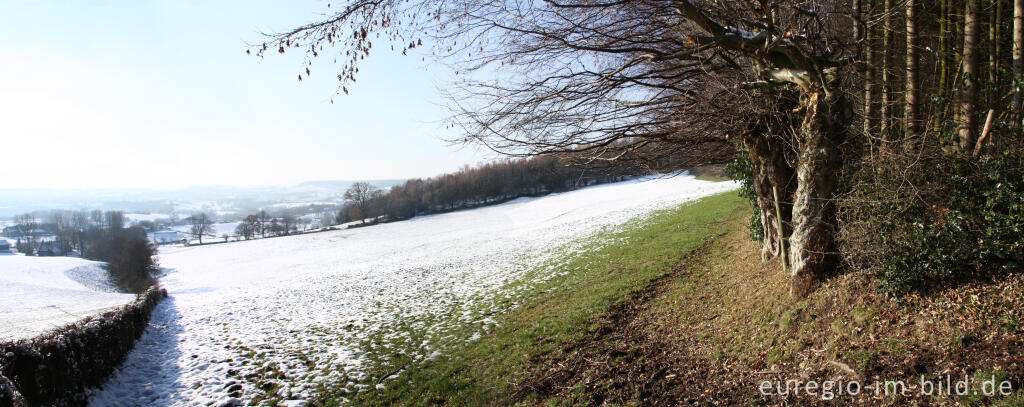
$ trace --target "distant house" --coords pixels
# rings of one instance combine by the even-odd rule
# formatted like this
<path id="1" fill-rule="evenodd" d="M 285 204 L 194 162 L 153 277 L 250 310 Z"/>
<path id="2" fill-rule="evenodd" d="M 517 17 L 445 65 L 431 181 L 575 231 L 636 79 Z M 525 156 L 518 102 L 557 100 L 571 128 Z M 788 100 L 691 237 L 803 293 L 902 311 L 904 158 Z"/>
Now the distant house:
<path id="1" fill-rule="evenodd" d="M 182 243 L 185 239 L 176 231 L 158 231 L 150 234 L 150 239 L 153 243 L 157 245 Z"/>
<path id="2" fill-rule="evenodd" d="M 7 240 L 1 239 L 0 240 L 0 253 L 7 253 L 11 252 L 11 245 Z"/>
<path id="3" fill-rule="evenodd" d="M 2 235 L 10 237 L 22 237 L 21 229 L 19 227 L 15 226 L 6 226 L 8 227 L 4 227 L 2 231 Z"/>
<path id="4" fill-rule="evenodd" d="M 61 247 L 62 245 L 57 242 L 51 241 L 45 241 L 40 243 L 40 244 L 36 251 L 36 255 L 44 257 L 53 256 L 63 256 L 68 253 Z"/>

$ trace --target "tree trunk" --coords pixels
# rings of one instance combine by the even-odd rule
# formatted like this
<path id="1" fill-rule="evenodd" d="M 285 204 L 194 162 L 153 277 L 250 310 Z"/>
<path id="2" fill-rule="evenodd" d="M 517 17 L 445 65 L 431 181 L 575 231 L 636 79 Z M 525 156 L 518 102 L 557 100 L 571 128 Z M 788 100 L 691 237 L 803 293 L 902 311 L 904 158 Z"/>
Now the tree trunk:
<path id="1" fill-rule="evenodd" d="M 797 141 L 798 163 L 796 170 L 797 184 L 792 211 L 793 229 L 789 242 L 791 269 L 791 295 L 798 297 L 806 296 L 818 278 L 834 267 L 837 257 L 835 253 L 835 217 L 834 206 L 831 200 L 834 190 L 837 173 L 841 165 L 839 146 L 843 139 L 849 108 L 847 102 L 834 94 L 828 96 L 822 89 L 805 93 L 801 102 L 804 114 Z"/>
<path id="2" fill-rule="evenodd" d="M 970 152 L 974 144 L 976 132 L 974 119 L 975 115 L 975 101 L 978 75 L 976 51 L 979 27 L 978 14 L 979 0 L 967 0 L 965 9 L 964 26 L 963 69 L 964 75 L 961 96 L 958 129 L 961 150 Z"/>
<path id="3" fill-rule="evenodd" d="M 861 23 L 860 25 L 861 18 L 862 0 L 852 0 L 853 24 L 853 38 L 857 40 L 861 39 Z"/>
<path id="4" fill-rule="evenodd" d="M 915 24 L 915 0 L 906 0 L 906 72 L 905 95 L 905 110 L 904 115 L 905 133 L 904 135 L 908 140 L 917 133 L 917 116 L 916 111 L 918 90 L 916 82 L 918 66 L 916 48 L 917 36 Z"/>
<path id="5" fill-rule="evenodd" d="M 939 51 L 937 65 L 938 85 L 938 89 L 933 91 L 938 100 L 946 100 L 947 90 L 949 87 L 950 75 L 949 70 L 950 62 L 950 57 L 953 52 L 953 47 L 949 36 L 951 25 L 950 11 L 951 7 L 950 0 L 941 0 L 940 6 L 938 40 L 939 46 Z M 937 105 L 937 109 L 932 115 L 932 127 L 937 134 L 941 134 L 944 128 L 944 124 L 943 117 L 949 103 L 942 103 Z"/>
<path id="6" fill-rule="evenodd" d="M 769 140 L 770 135 L 758 134 L 750 134 L 743 137 L 743 142 L 751 160 L 753 176 L 753 185 L 757 200 L 757 204 L 761 219 L 761 224 L 764 231 L 762 245 L 761 257 L 763 262 L 780 255 L 779 249 L 781 240 L 786 236 L 785 231 L 779 231 L 779 220 L 774 206 L 773 187 L 777 188 L 783 199 L 791 197 L 793 170 L 786 161 L 784 154 L 779 148 L 788 144 L 780 141 Z M 782 215 L 784 224 L 788 224 L 791 218 L 788 204 L 783 206 Z"/>
<path id="7" fill-rule="evenodd" d="M 1013 113 L 1011 126 L 1015 129 L 1021 128 L 1022 113 L 1022 98 L 1024 98 L 1024 0 L 1014 0 L 1013 29 L 1012 63 L 1013 71 L 1014 90 L 1012 112 Z"/>
<path id="8" fill-rule="evenodd" d="M 870 27 L 865 27 L 863 31 L 859 31 L 862 37 L 857 38 L 862 41 L 862 45 L 864 52 L 864 60 L 867 66 L 865 70 L 864 79 L 863 123 L 863 133 L 865 137 L 870 137 L 873 133 L 872 119 L 874 115 L 874 105 L 875 93 L 874 86 L 875 74 L 874 76 L 875 57 L 872 40 L 872 31 Z M 858 16 L 858 21 L 863 18 L 864 9 L 868 9 L 868 12 L 873 9 L 871 0 L 864 0 L 866 1 L 862 8 L 861 12 Z"/>
<path id="9" fill-rule="evenodd" d="M 948 77 L 948 56 L 951 51 L 948 45 L 949 41 L 948 37 L 949 27 L 949 0 L 941 0 L 940 7 L 938 40 L 939 42 L 938 69 L 939 81 L 939 87 L 938 91 L 940 95 L 944 92 L 947 87 Z"/>
<path id="10" fill-rule="evenodd" d="M 885 0 L 883 14 L 884 18 L 883 33 L 881 76 L 880 131 L 880 136 L 884 139 L 888 139 L 891 126 L 890 122 L 891 118 L 890 94 L 891 92 L 889 74 L 888 70 L 891 65 L 891 59 L 892 49 L 891 44 L 893 25 L 891 14 L 892 10 L 892 0 Z"/>
<path id="11" fill-rule="evenodd" d="M 992 0 L 993 8 L 990 18 L 989 33 L 989 42 L 990 46 L 989 61 L 989 87 L 993 90 L 997 88 L 1000 77 L 1000 56 L 1001 52 L 1000 43 L 1001 39 L 1000 34 L 1000 25 L 1002 10 L 1002 0 Z M 989 92 L 989 106 L 990 108 L 996 99 L 995 92 Z"/>

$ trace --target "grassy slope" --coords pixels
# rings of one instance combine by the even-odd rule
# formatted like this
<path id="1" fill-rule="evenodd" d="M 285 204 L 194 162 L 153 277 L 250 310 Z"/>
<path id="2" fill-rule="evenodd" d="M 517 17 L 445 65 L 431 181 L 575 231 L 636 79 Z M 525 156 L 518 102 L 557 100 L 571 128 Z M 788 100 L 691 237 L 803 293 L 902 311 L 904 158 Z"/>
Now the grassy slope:
<path id="1" fill-rule="evenodd" d="M 923 296 L 910 296 L 896 301 L 879 295 L 871 275 L 851 272 L 825 281 L 805 300 L 788 297 L 788 275 L 781 271 L 777 261 L 761 263 L 758 245 L 747 238 L 742 216 L 729 218 L 727 235 L 717 239 L 703 255 L 689 260 L 686 272 L 674 279 L 638 314 L 609 326 L 615 333 L 593 338 L 545 361 L 547 370 L 569 370 L 544 398 L 548 402 L 573 405 L 616 404 L 706 404 L 713 401 L 728 405 L 816 404 L 822 400 L 811 397 L 761 397 L 756 390 L 761 380 L 856 380 L 867 385 L 876 380 L 899 380 L 917 384 L 922 374 L 932 381 L 940 375 L 973 377 L 976 383 L 993 376 L 1011 381 L 1018 393 L 1007 398 L 970 394 L 965 397 L 928 397 L 911 399 L 888 396 L 846 397 L 838 404 L 901 405 L 911 401 L 919 404 L 1024 406 L 1024 344 L 1021 327 L 1024 316 L 1024 276 L 1011 276 L 995 281 L 979 281 Z M 617 354 L 632 343 L 643 343 L 646 349 L 623 357 Z"/>
<path id="2" fill-rule="evenodd" d="M 704 240 L 722 230 L 721 223 L 724 219 L 743 215 L 743 201 L 734 193 L 724 193 L 657 214 L 640 224 L 595 239 L 590 249 L 559 266 L 564 275 L 533 288 L 523 299 L 523 304 L 509 314 L 496 317 L 500 326 L 476 341 L 455 349 L 450 354 L 427 362 L 415 363 L 386 381 L 384 390 L 369 390 L 355 395 L 326 390 L 314 404 L 334 405 L 349 397 L 358 404 L 379 405 L 443 403 L 453 405 L 506 404 L 513 383 L 518 383 L 532 375 L 531 359 L 555 349 L 595 328 L 591 323 L 611 306 L 666 272 L 681 258 L 696 248 Z M 402 366 L 401 354 L 396 354 L 370 376 L 383 377 L 394 371 L 390 366 Z"/>
<path id="3" fill-rule="evenodd" d="M 1024 276 L 1011 276 L 996 282 L 976 282 L 926 296 L 912 296 L 896 301 L 879 296 L 870 275 L 851 273 L 828 279 L 808 299 L 794 300 L 787 295 L 787 277 L 775 262 L 761 263 L 758 246 L 747 238 L 745 226 L 749 208 L 733 193 L 725 193 L 658 214 L 639 225 L 596 239 L 590 248 L 560 266 L 563 276 L 533 288 L 517 300 L 522 306 L 497 318 L 500 326 L 473 342 L 426 362 L 410 363 L 400 350 L 384 360 L 372 377 L 389 377 L 382 387 L 353 394 L 326 389 L 317 404 L 333 405 L 347 399 L 362 405 L 395 405 L 622 404 L 705 404 L 713 400 L 729 404 L 812 404 L 821 400 L 764 398 L 755 391 L 760 380 L 798 378 L 875 380 L 902 379 L 911 382 L 940 374 L 1007 377 L 1019 389 L 1024 378 L 1024 341 L 1021 337 L 1024 318 Z M 975 396 L 917 399 L 916 403 L 1024 406 L 1024 394 L 993 400 Z M 631 294 L 657 286 L 641 306 L 626 307 L 636 313 L 609 319 L 610 311 L 631 303 Z M 908 400 L 892 397 L 880 399 L 844 399 L 845 404 L 898 405 Z M 541 376 L 558 378 L 545 388 Z M 522 391 L 540 385 L 543 391 Z M 396 374 L 394 366 L 408 366 Z"/>

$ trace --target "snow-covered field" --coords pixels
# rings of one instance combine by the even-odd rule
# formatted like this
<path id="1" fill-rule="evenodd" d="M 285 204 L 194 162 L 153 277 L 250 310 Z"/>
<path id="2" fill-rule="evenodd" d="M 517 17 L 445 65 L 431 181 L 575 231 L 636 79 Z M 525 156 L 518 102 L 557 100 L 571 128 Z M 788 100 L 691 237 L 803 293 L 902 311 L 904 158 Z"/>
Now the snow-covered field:
<path id="1" fill-rule="evenodd" d="M 375 352 L 392 347 L 410 349 L 424 357 L 436 356 L 446 348 L 473 339 L 458 328 L 471 327 L 486 331 L 493 322 L 486 315 L 507 311 L 510 305 L 492 301 L 495 296 L 515 297 L 509 290 L 522 289 L 527 270 L 532 279 L 554 278 L 555 269 L 541 265 L 580 248 L 588 236 L 686 201 L 735 188 L 735 184 L 698 181 L 689 176 L 610 184 L 538 198 L 520 199 L 499 205 L 362 228 L 216 245 L 179 248 L 161 254 L 160 263 L 169 271 L 160 279 L 171 295 L 154 311 L 153 320 L 124 365 L 103 388 L 91 391 L 92 405 L 213 405 L 232 402 L 233 395 L 245 404 L 264 392 L 274 393 L 282 400 L 300 400 L 313 394 L 320 383 L 356 391 L 365 387 L 365 369 Z"/>
<path id="2" fill-rule="evenodd" d="M 104 263 L 68 257 L 29 257 L 13 254 L 1 254 L 0 259 L 0 340 L 29 338 L 87 317 L 130 302 L 135 299 L 135 295 L 119 293 L 108 281 L 106 270 L 101 267 Z"/>

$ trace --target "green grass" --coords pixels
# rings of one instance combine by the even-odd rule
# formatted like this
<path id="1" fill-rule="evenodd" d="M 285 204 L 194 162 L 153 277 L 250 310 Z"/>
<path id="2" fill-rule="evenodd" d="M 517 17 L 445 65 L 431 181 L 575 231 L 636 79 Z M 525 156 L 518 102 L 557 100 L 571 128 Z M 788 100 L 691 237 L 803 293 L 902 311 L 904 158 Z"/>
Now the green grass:
<path id="1" fill-rule="evenodd" d="M 551 351 L 596 329 L 595 321 L 613 305 L 627 299 L 629 294 L 664 274 L 708 238 L 722 232 L 724 220 L 747 213 L 745 203 L 734 191 L 709 197 L 658 213 L 638 223 L 593 237 L 578 254 L 565 256 L 556 264 L 551 264 L 558 277 L 536 285 L 527 285 L 516 300 L 521 306 L 506 314 L 495 316 L 499 326 L 476 341 L 450 347 L 443 356 L 425 360 L 412 358 L 401 349 L 394 349 L 379 359 L 368 375 L 370 379 L 362 391 L 348 392 L 340 387 L 320 389 L 320 396 L 313 405 L 336 405 L 352 403 L 363 405 L 424 405 L 428 404 L 469 405 L 508 404 L 513 385 L 534 374 L 531 359 Z M 468 328 L 463 332 L 451 333 L 456 337 L 469 337 L 472 331 Z M 380 390 L 375 386 L 378 381 L 384 385 Z"/>

